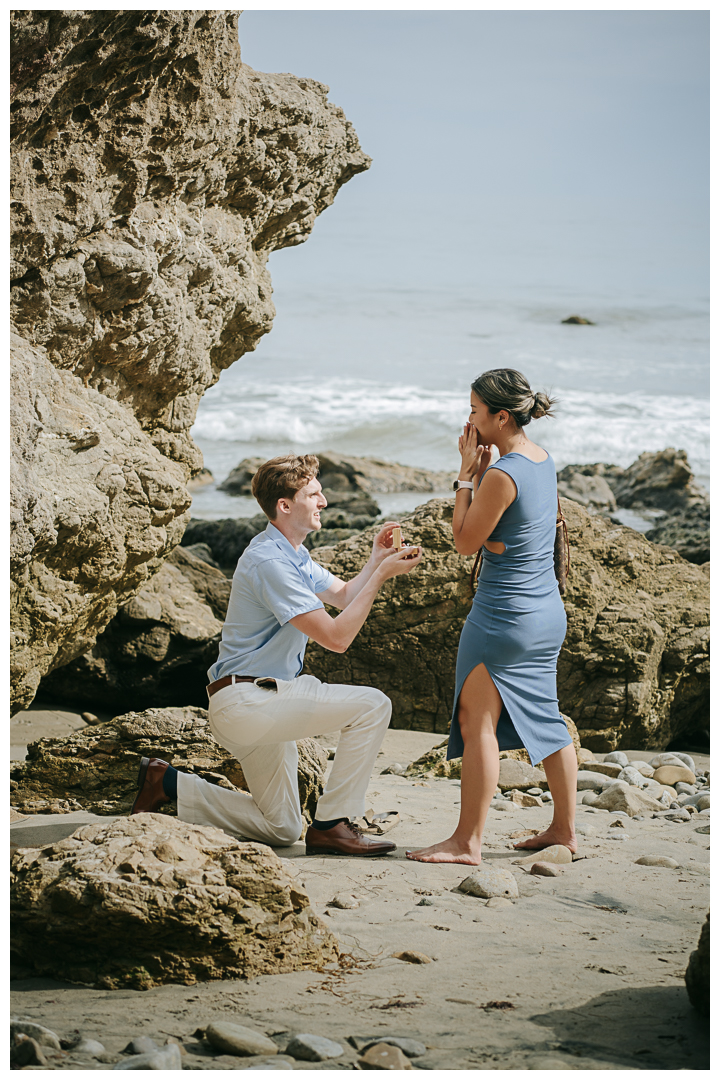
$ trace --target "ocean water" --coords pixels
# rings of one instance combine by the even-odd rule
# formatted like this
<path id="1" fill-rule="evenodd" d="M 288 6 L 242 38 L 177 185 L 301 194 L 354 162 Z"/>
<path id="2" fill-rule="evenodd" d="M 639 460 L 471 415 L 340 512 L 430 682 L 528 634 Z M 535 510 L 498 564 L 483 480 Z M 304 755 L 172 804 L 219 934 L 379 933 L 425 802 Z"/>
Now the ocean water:
<path id="1" fill-rule="evenodd" d="M 358 282 L 317 281 L 309 286 L 282 270 L 276 280 L 276 326 L 254 352 L 241 357 L 204 396 L 192 433 L 217 483 L 244 457 L 330 450 L 445 470 L 458 468 L 457 438 L 467 417 L 470 383 L 484 369 L 508 366 L 524 371 L 534 389 L 544 389 L 558 399 L 555 417 L 532 422 L 527 433 L 551 454 L 558 469 L 570 463 L 606 462 L 627 466 L 642 452 L 672 447 L 685 449 L 698 481 L 709 487 L 708 300 L 664 289 L 637 297 L 628 287 L 593 295 L 545 287 L 506 285 L 495 298 L 486 287 L 423 288 L 422 284 L 369 288 Z M 228 496 L 211 484 L 194 492 L 192 512 L 197 517 L 249 516 L 259 511 L 253 500 Z M 429 497 L 411 493 L 381 498 L 383 512 L 409 510 Z M 593 318 L 595 326 L 561 325 L 570 313 Z"/>

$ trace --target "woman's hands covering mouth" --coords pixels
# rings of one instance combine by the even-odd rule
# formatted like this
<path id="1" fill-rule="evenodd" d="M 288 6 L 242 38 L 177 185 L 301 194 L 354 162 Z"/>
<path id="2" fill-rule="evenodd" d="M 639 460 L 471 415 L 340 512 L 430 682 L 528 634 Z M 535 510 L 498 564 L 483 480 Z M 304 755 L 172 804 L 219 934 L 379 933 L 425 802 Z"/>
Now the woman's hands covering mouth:
<path id="1" fill-rule="evenodd" d="M 485 445 L 480 443 L 480 434 L 474 425 L 467 422 L 459 438 L 458 446 L 462 461 L 460 471 L 460 477 L 464 479 L 473 479 L 478 473 L 482 475 L 490 463 L 492 452 L 492 444 Z"/>

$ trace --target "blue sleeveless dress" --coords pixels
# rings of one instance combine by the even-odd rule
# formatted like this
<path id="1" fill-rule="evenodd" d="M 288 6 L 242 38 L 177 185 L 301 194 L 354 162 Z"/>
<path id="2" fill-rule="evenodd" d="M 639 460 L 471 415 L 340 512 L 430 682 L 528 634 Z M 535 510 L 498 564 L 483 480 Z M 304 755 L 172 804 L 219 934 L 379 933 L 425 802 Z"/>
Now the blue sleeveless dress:
<path id="1" fill-rule="evenodd" d="M 500 750 L 526 748 L 533 765 L 572 742 L 559 710 L 557 695 L 557 658 L 566 633 L 566 615 L 554 571 L 553 558 L 557 508 L 556 472 L 551 456 L 537 463 L 514 451 L 502 457 L 488 469 L 499 469 L 512 477 L 518 493 L 488 540 L 503 542 L 506 550 L 499 555 L 484 548 L 478 587 L 460 639 L 456 669 L 455 695 L 447 755 L 448 760 L 462 756 L 464 747 L 458 720 L 458 699 L 467 676 L 478 665 L 484 663 L 504 702 L 496 732 Z"/>

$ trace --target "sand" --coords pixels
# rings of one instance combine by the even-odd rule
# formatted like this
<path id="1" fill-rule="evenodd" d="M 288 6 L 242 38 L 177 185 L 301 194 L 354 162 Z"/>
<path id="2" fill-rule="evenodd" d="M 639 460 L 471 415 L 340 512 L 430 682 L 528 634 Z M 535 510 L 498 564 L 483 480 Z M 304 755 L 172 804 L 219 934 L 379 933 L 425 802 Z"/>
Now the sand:
<path id="1" fill-rule="evenodd" d="M 305 856 L 303 843 L 277 851 L 307 888 L 314 906 L 341 942 L 346 968 L 187 986 L 164 986 L 147 992 L 94 990 L 34 977 L 11 982 L 12 1015 L 34 1020 L 66 1037 L 75 1030 L 100 1041 L 113 1056 L 138 1034 L 184 1040 L 186 1069 L 238 1069 L 252 1060 L 212 1054 L 192 1033 L 217 1019 L 230 1020 L 272 1035 L 282 1050 L 293 1034 L 308 1032 L 340 1041 L 347 1049 L 342 1058 L 321 1063 L 293 1062 L 300 1069 L 348 1069 L 358 1060 L 350 1040 L 395 1036 L 418 1039 L 428 1048 L 412 1067 L 435 1069 L 709 1069 L 709 1024 L 689 1006 L 683 975 L 709 906 L 709 835 L 696 832 L 708 819 L 681 824 L 623 818 L 625 828 L 608 828 L 618 816 L 578 806 L 579 858 L 553 878 L 535 877 L 514 864 L 512 833 L 544 827 L 551 815 L 547 807 L 490 812 L 485 845 L 486 862 L 513 871 L 521 895 L 509 906 L 487 907 L 484 901 L 456 891 L 470 868 L 409 862 L 404 852 L 450 834 L 458 815 L 459 781 L 436 779 L 418 781 L 380 773 L 391 762 L 407 763 L 441 740 L 427 733 L 388 731 L 368 791 L 367 805 L 375 810 L 400 810 L 401 820 L 388 835 L 399 849 L 379 860 Z M 92 814 L 31 817 L 10 826 L 14 843 L 36 845 L 68 834 Z M 50 712 L 56 725 L 59 710 L 34 709 L 24 714 L 26 732 L 37 738 Z M 669 855 L 680 865 L 678 869 L 639 866 L 635 860 L 646 854 Z M 112 1067 L 109 1062 L 71 1057 L 53 1067 L 96 1069 Z M 355 894 L 359 907 L 341 910 L 329 903 L 338 892 Z M 411 964 L 392 955 L 408 949 L 425 954 L 431 963 Z M 695 761 L 708 766 L 708 757 L 694 753 Z M 333 746 L 332 735 L 319 740 Z"/>

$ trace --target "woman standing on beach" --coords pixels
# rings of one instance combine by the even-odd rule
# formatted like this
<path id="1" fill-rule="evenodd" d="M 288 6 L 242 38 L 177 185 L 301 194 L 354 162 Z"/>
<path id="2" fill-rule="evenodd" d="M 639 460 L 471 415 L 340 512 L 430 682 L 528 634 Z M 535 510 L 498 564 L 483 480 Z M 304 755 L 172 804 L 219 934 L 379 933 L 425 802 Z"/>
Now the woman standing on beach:
<path id="1" fill-rule="evenodd" d="M 574 826 L 577 767 L 575 749 L 557 705 L 556 661 L 566 632 L 566 616 L 554 572 L 553 560 L 557 507 L 556 473 L 550 454 L 526 438 L 525 429 L 531 419 L 551 414 L 552 400 L 542 393 L 533 393 L 525 377 L 511 368 L 487 371 L 472 384 L 470 417 L 458 442 L 462 463 L 456 489 L 453 532 L 457 552 L 468 556 L 482 549 L 482 565 L 474 601 L 461 635 L 457 660 L 455 695 L 447 758 L 462 757 L 460 821 L 451 837 L 433 846 L 407 853 L 412 860 L 480 864 L 483 828 L 499 775 L 499 750 L 525 747 L 533 764 L 543 761 L 553 800 L 553 821 L 546 831 L 517 844 L 517 848 L 541 848 L 559 843 L 576 850 Z M 500 458 L 490 465 L 492 445 L 497 446 Z"/>

